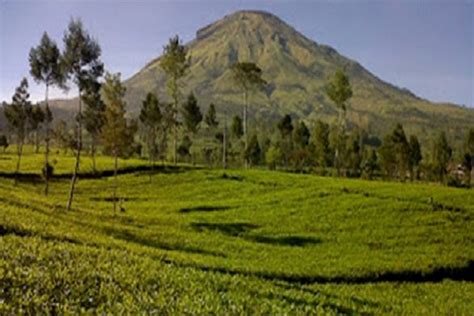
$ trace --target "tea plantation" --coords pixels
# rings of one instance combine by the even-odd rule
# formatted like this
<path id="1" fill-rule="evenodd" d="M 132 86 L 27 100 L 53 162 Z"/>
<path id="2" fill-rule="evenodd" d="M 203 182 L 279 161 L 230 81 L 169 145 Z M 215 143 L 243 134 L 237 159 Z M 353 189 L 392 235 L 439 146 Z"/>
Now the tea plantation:
<path id="1" fill-rule="evenodd" d="M 98 174 L 91 173 L 89 157 L 82 159 L 82 174 L 72 212 L 65 210 L 73 159 L 61 154 L 55 154 L 57 176 L 52 182 L 49 197 L 44 197 L 40 175 L 42 156 L 29 153 L 24 157 L 19 185 L 12 184 L 16 156 L 7 153 L 0 156 L 0 314 L 76 313 L 139 314 L 390 314 L 472 314 L 474 307 L 474 190 L 446 188 L 435 184 L 418 184 L 342 179 L 256 170 L 215 170 L 181 165 L 158 167 L 152 176 L 146 170 L 146 161 L 138 160 L 121 161 L 122 171 L 118 179 L 121 211 L 114 214 L 112 208 L 112 179 L 109 174 L 114 162 L 107 157 L 98 157 Z"/>

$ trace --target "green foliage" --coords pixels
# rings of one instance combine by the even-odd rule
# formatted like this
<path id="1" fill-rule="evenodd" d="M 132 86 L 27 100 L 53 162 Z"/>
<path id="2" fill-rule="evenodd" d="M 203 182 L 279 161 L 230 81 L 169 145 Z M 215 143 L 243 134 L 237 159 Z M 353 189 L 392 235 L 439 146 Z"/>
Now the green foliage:
<path id="1" fill-rule="evenodd" d="M 41 124 L 45 122 L 46 116 L 45 112 L 42 110 L 39 104 L 37 104 L 31 108 L 31 112 L 29 116 L 28 117 L 28 123 L 31 130 L 36 131 L 40 128 Z"/>
<path id="2" fill-rule="evenodd" d="M 311 138 L 313 144 L 315 149 L 315 159 L 319 167 L 327 167 L 331 166 L 333 155 L 330 148 L 329 139 L 329 125 L 325 123 L 320 120 L 319 119 L 316 123 L 313 134 Z"/>
<path id="3" fill-rule="evenodd" d="M 81 97 L 83 102 L 86 106 L 83 117 L 84 126 L 88 133 L 95 139 L 100 135 L 102 127 L 105 123 L 105 112 L 106 106 L 102 100 L 100 90 L 101 92 L 102 84 L 97 80 L 102 76 L 102 72 L 98 72 L 94 76 L 90 75 L 88 79 L 84 81 L 84 90 Z"/>
<path id="4" fill-rule="evenodd" d="M 64 180 L 53 181 L 51 195 L 46 199 L 38 186 L 25 182 L 14 188 L 8 179 L 0 179 L 0 290 L 3 300 L 1 314 L 38 313 L 80 313 L 131 314 L 152 313 L 175 314 L 317 314 L 404 314 L 468 314 L 474 308 L 470 296 L 474 289 L 471 282 L 449 279 L 450 271 L 464 277 L 474 254 L 471 246 L 474 204 L 472 192 L 433 185 L 340 179 L 253 170 L 220 171 L 183 169 L 176 173 L 165 172 L 155 174 L 153 184 L 143 180 L 147 175 L 138 173 L 120 175 L 126 212 L 113 215 L 110 211 L 111 187 L 109 178 L 83 179 L 78 185 L 75 212 L 64 212 L 62 206 L 69 184 Z M 64 156 L 59 159 L 59 172 L 69 172 L 74 159 Z M 99 156 L 99 165 L 109 171 L 113 164 L 110 158 Z M 26 154 L 26 165 L 37 163 L 39 155 Z M 0 170 L 8 170 L 8 160 L 0 160 Z M 144 165 L 145 161 L 132 161 Z"/>
<path id="5" fill-rule="evenodd" d="M 4 114 L 10 127 L 14 132 L 17 137 L 19 143 L 22 143 L 28 131 L 29 123 L 29 119 L 31 115 L 32 110 L 32 106 L 29 100 L 28 86 L 28 82 L 26 78 L 23 78 L 19 86 L 16 88 L 15 93 L 12 98 L 11 104 L 5 105 L 4 110 Z"/>
<path id="6" fill-rule="evenodd" d="M 413 140 L 412 148 L 407 140 L 402 124 L 397 124 L 391 133 L 385 137 L 379 150 L 381 158 L 382 167 L 385 171 L 386 175 L 393 177 L 397 176 L 402 180 L 404 180 L 407 172 L 411 170 L 410 164 L 412 160 L 415 161 L 415 156 L 419 154 L 415 152 L 411 153 L 411 148 L 415 151 L 417 150 L 415 140 Z"/>
<path id="7" fill-rule="evenodd" d="M 196 134 L 199 128 L 199 124 L 202 122 L 203 118 L 200 108 L 198 105 L 197 100 L 193 93 L 189 93 L 187 100 L 183 105 L 182 112 L 184 124 L 185 128 L 189 133 Z"/>
<path id="8" fill-rule="evenodd" d="M 293 132 L 293 136 L 294 144 L 299 148 L 305 148 L 309 145 L 310 133 L 309 129 L 303 121 L 300 121 L 296 126 Z"/>
<path id="9" fill-rule="evenodd" d="M 232 119 L 231 130 L 232 135 L 234 138 L 239 139 L 243 136 L 243 127 L 242 120 L 239 116 L 235 115 Z"/>
<path id="10" fill-rule="evenodd" d="M 178 148 L 178 154 L 182 157 L 186 157 L 190 156 L 191 152 L 192 141 L 188 135 L 185 135 L 182 140 Z"/>
<path id="11" fill-rule="evenodd" d="M 218 123 L 220 123 L 217 121 L 215 105 L 212 103 L 211 103 L 207 112 L 204 120 L 207 125 L 210 129 L 214 129 L 218 127 Z"/>
<path id="12" fill-rule="evenodd" d="M 80 19 L 71 19 L 63 38 L 64 44 L 63 62 L 65 75 L 67 76 L 71 76 L 81 93 L 90 83 L 92 78 L 96 78 L 101 76 L 104 70 L 104 66 L 100 59 L 101 53 L 101 49 L 97 41 L 90 36 L 84 29 L 83 25 Z"/>
<path id="13" fill-rule="evenodd" d="M 177 35 L 169 39 L 169 43 L 164 47 L 163 54 L 160 60 L 160 65 L 165 72 L 173 80 L 169 81 L 173 87 L 171 95 L 175 93 L 174 89 L 177 88 L 176 81 L 183 77 L 188 69 L 190 60 L 187 56 L 187 51 L 186 47 L 182 43 Z"/>
<path id="14" fill-rule="evenodd" d="M 350 176 L 359 176 L 361 170 L 362 156 L 364 149 L 361 145 L 362 145 L 361 137 L 359 131 L 355 131 L 349 136 L 345 160 L 345 165 L 350 171 Z"/>
<path id="15" fill-rule="evenodd" d="M 9 145 L 8 139 L 7 139 L 6 135 L 2 134 L 0 134 L 0 147 L 3 147 L 3 152 L 5 152 Z"/>
<path id="16" fill-rule="evenodd" d="M 115 156 L 124 157 L 130 154 L 129 149 L 133 142 L 134 129 L 129 126 L 125 117 L 126 112 L 125 103 L 123 99 L 125 92 L 125 88 L 122 84 L 120 78 L 120 74 L 106 74 L 105 81 L 101 91 L 102 100 L 106 106 L 105 115 L 105 123 L 102 129 L 102 133 L 101 135 L 105 152 L 109 153 Z"/>
<path id="17" fill-rule="evenodd" d="M 155 157 L 157 154 L 157 135 L 159 130 L 163 123 L 164 118 L 162 113 L 160 109 L 160 104 L 158 99 L 155 93 L 149 92 L 146 97 L 142 102 L 142 106 L 140 111 L 139 118 L 140 122 L 144 125 L 146 132 L 149 156 L 150 160 L 154 161 Z"/>
<path id="18" fill-rule="evenodd" d="M 414 173 L 416 173 L 416 178 L 419 178 L 419 174 L 418 170 L 423 157 L 422 158 L 421 146 L 416 135 L 411 135 L 409 139 L 409 167 L 411 178 L 412 180 L 414 177 Z"/>
<path id="19" fill-rule="evenodd" d="M 262 77 L 262 72 L 261 68 L 252 62 L 235 62 L 231 67 L 233 78 L 236 84 L 246 93 L 252 89 L 261 89 L 265 86 L 266 82 Z"/>
<path id="20" fill-rule="evenodd" d="M 54 85 L 61 87 L 64 87 L 65 76 L 64 75 L 64 68 L 62 64 L 62 59 L 61 54 L 57 45 L 48 35 L 45 31 L 38 46 L 31 49 L 29 55 L 30 73 L 35 81 L 39 83 L 44 83 L 48 89 L 48 87 Z"/>
<path id="21" fill-rule="evenodd" d="M 338 69 L 335 73 L 330 79 L 325 88 L 326 93 L 329 98 L 335 103 L 337 107 L 344 111 L 346 111 L 347 106 L 346 101 L 351 98 L 353 94 L 351 85 L 348 76 L 343 69 Z"/>
<path id="22" fill-rule="evenodd" d="M 374 175 L 374 174 L 378 169 L 378 161 L 377 154 L 375 149 L 370 149 L 369 153 L 364 162 L 363 163 L 363 174 L 366 178 L 370 180 Z"/>
<path id="23" fill-rule="evenodd" d="M 260 147 L 257 136 L 253 135 L 250 139 L 250 140 L 246 149 L 245 150 L 245 158 L 247 162 L 248 162 L 250 166 L 254 165 L 258 165 L 260 163 L 262 156 L 261 148 Z"/>
<path id="24" fill-rule="evenodd" d="M 268 148 L 268 149 L 265 154 L 265 160 L 270 170 L 275 170 L 277 166 L 281 163 L 282 159 L 282 154 L 279 147 L 273 145 Z"/>
<path id="25" fill-rule="evenodd" d="M 433 170 L 435 174 L 438 178 L 441 183 L 444 179 L 447 173 L 447 168 L 452 156 L 452 149 L 449 145 L 445 133 L 441 132 L 436 139 L 434 143 L 432 157 Z"/>
<path id="26" fill-rule="evenodd" d="M 292 119 L 290 115 L 286 114 L 283 118 L 281 118 L 277 125 L 277 127 L 280 132 L 281 137 L 284 138 L 290 136 L 294 128 L 292 123 Z"/>
<path id="27" fill-rule="evenodd" d="M 173 126 L 174 136 L 174 163 L 177 164 L 177 149 L 178 107 L 180 92 L 180 87 L 179 85 L 180 81 L 184 76 L 190 65 L 190 60 L 188 57 L 188 50 L 181 42 L 178 35 L 169 39 L 169 43 L 164 48 L 163 54 L 160 59 L 160 66 L 166 74 L 167 80 L 167 91 L 169 96 L 173 101 L 174 108 L 170 106 L 170 115 L 165 117 L 170 121 L 169 124 Z"/>

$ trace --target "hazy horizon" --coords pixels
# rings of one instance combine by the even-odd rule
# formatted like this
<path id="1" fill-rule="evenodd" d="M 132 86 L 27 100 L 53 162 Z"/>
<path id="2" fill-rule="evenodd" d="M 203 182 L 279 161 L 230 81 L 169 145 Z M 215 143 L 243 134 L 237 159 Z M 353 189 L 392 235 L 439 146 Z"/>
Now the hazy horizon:
<path id="1" fill-rule="evenodd" d="M 24 75 L 29 79 L 31 96 L 35 102 L 44 99 L 44 87 L 35 84 L 29 75 L 28 54 L 30 48 L 38 44 L 44 30 L 61 46 L 63 33 L 71 17 L 78 17 L 82 19 L 86 28 L 100 43 L 103 53 L 103 60 L 108 70 L 121 73 L 124 79 L 129 78 L 162 52 L 162 47 L 172 35 L 179 34 L 186 43 L 194 38 L 197 30 L 238 10 L 263 10 L 274 14 L 315 42 L 333 47 L 345 56 L 359 62 L 372 73 L 385 81 L 410 90 L 419 96 L 434 102 L 448 102 L 473 107 L 474 38 L 473 3 L 458 1 L 453 3 L 441 2 L 395 2 L 389 1 L 356 3 L 343 1 L 335 3 L 324 2 L 248 1 L 205 2 L 189 1 L 170 2 L 166 1 L 124 1 L 118 2 L 106 1 L 4 1 L 0 2 L 0 39 L 0 67 L 1 71 L 0 100 L 8 101 Z M 75 96 L 75 91 L 66 95 L 58 90 L 53 90 L 52 98 L 70 98 Z"/>

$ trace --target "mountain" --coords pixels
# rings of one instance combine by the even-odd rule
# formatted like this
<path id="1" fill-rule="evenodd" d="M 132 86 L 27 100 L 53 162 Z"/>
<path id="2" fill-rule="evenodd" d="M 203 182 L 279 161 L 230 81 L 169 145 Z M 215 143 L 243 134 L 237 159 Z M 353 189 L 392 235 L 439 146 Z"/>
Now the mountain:
<path id="1" fill-rule="evenodd" d="M 460 138 L 467 127 L 474 125 L 474 110 L 450 104 L 435 104 L 416 96 L 408 90 L 399 88 L 383 81 L 372 74 L 357 62 L 341 55 L 334 49 L 328 46 L 319 44 L 307 38 L 273 14 L 259 11 L 239 11 L 197 31 L 196 38 L 187 45 L 191 58 L 191 67 L 188 75 L 183 81 L 186 92 L 193 91 L 205 109 L 210 102 L 215 103 L 219 112 L 241 113 L 242 94 L 232 81 L 229 67 L 236 61 L 251 61 L 256 63 L 262 68 L 265 80 L 269 83 L 264 91 L 252 94 L 250 108 L 256 121 L 275 119 L 287 113 L 295 117 L 309 121 L 320 118 L 329 121 L 337 115 L 336 108 L 325 95 L 323 87 L 327 79 L 339 68 L 345 68 L 349 75 L 354 93 L 349 105 L 348 118 L 350 122 L 382 134 L 397 122 L 401 122 L 409 133 L 428 135 L 434 129 L 444 128 L 455 138 Z M 156 58 L 126 82 L 128 93 L 127 97 L 130 110 L 136 114 L 146 91 L 158 91 L 161 98 L 166 100 L 165 77 Z"/>
<path id="2" fill-rule="evenodd" d="M 230 66 L 237 61 L 251 61 L 258 64 L 268 85 L 263 91 L 252 94 L 250 100 L 250 126 L 276 120 L 285 114 L 290 114 L 295 118 L 304 120 L 310 123 L 317 119 L 332 121 L 337 115 L 336 108 L 325 95 L 323 87 L 328 78 L 339 68 L 345 68 L 349 75 L 354 93 L 348 108 L 348 122 L 368 129 L 374 133 L 383 134 L 397 122 L 403 123 L 407 133 L 416 134 L 423 139 L 432 135 L 433 131 L 443 129 L 454 139 L 460 139 L 468 126 L 474 126 L 474 110 L 450 104 L 437 104 L 421 99 L 409 91 L 395 86 L 383 81 L 372 74 L 357 62 L 339 54 L 336 50 L 328 46 L 319 44 L 301 34 L 273 14 L 259 11 L 239 11 L 228 16 L 197 31 L 196 38 L 186 44 L 191 57 L 191 65 L 188 74 L 183 80 L 184 94 L 194 91 L 204 112 L 211 102 L 215 103 L 218 113 L 240 114 L 242 107 L 242 92 L 237 89 L 231 78 Z M 137 115 L 143 98 L 150 91 L 156 91 L 162 100 L 167 100 L 165 76 L 159 65 L 159 57 L 150 62 L 137 73 L 126 81 L 128 109 L 132 115 Z"/>

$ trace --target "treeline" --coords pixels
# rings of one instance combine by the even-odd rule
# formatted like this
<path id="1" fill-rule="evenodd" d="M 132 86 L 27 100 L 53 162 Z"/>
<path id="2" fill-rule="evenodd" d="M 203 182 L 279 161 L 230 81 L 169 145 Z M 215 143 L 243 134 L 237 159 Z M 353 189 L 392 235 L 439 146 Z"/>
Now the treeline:
<path id="1" fill-rule="evenodd" d="M 48 182 L 55 169 L 49 162 L 50 140 L 54 140 L 57 147 L 74 150 L 75 160 L 67 209 L 71 208 L 80 167 L 80 158 L 85 143 L 92 158 L 94 171 L 97 150 L 114 157 L 116 171 L 119 157 L 148 156 L 152 169 L 157 160 L 206 164 L 212 166 L 252 167 L 265 165 L 272 169 L 277 169 L 371 179 L 377 177 L 405 180 L 435 180 L 452 185 L 469 186 L 474 156 L 474 128 L 466 132 L 465 146 L 461 149 L 462 157 L 455 157 L 445 134 L 441 133 L 433 139 L 433 147 L 422 149 L 416 135 L 406 135 L 401 124 L 396 125 L 393 131 L 381 139 L 356 128 L 348 129 L 346 125 L 346 114 L 353 91 L 345 70 L 337 70 L 324 87 L 326 94 L 339 110 L 338 118 L 332 125 L 318 120 L 310 127 L 303 120 L 295 121 L 287 114 L 272 127 L 255 126 L 250 130 L 248 107 L 251 96 L 266 86 L 262 70 L 253 62 L 237 62 L 230 67 L 234 86 L 243 94 L 242 116 L 236 114 L 231 118 L 224 114 L 218 119 L 216 105 L 210 104 L 204 115 L 194 92 L 183 97 L 184 78 L 189 73 L 190 59 L 186 48 L 177 36 L 170 39 L 159 61 L 162 69 L 166 75 L 167 101 L 160 100 L 154 91 L 150 91 L 142 101 L 139 117 L 132 120 L 126 117 L 125 89 L 119 75 L 107 73 L 101 59 L 101 49 L 97 41 L 86 32 L 80 20 L 72 19 L 63 36 L 63 51 L 45 32 L 37 46 L 32 48 L 29 55 L 30 73 L 34 80 L 45 86 L 45 99 L 43 104 L 32 105 L 29 99 L 27 78 L 23 78 L 10 103 L 3 106 L 11 133 L 15 137 L 18 159 L 16 175 L 19 171 L 24 143 L 28 138 L 33 139 L 37 153 L 42 140 L 45 144 L 43 175 L 45 180 L 45 194 L 48 194 Z M 77 115 L 72 129 L 63 121 L 57 121 L 54 127 L 50 126 L 53 119 L 48 100 L 49 90 L 52 86 L 66 90 L 76 88 L 78 93 Z M 0 134 L 0 147 L 8 147 L 8 138 Z"/>

